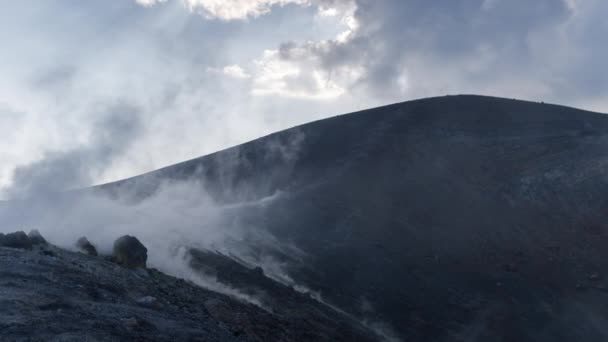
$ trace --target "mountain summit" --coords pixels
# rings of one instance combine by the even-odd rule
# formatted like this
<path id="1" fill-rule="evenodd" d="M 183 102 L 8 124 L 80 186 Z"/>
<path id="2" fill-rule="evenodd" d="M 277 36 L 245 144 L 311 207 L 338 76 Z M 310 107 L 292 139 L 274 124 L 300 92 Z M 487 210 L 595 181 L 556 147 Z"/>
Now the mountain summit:
<path id="1" fill-rule="evenodd" d="M 306 256 L 288 265 L 289 277 L 320 294 L 326 301 L 359 318 L 379 321 L 404 340 L 485 340 L 501 335 L 505 340 L 606 340 L 608 332 L 601 324 L 608 316 L 608 300 L 604 275 L 608 276 L 608 254 L 605 247 L 608 235 L 608 116 L 561 106 L 479 96 L 448 96 L 401 103 L 310 123 L 271 135 L 252 142 L 125 181 L 107 185 L 103 189 L 133 188 L 142 193 L 151 192 L 159 179 L 200 179 L 218 202 L 233 203 L 275 195 L 271 201 L 247 214 L 248 221 L 272 234 L 279 241 L 295 245 Z"/>
<path id="2" fill-rule="evenodd" d="M 608 341 L 608 249 L 608 116 L 561 106 L 481 96 L 448 96 L 400 103 L 305 124 L 245 144 L 139 176 L 87 190 L 134 206 L 159 196 L 169 184 L 186 184 L 188 189 L 199 188 L 221 210 L 213 224 L 228 235 L 226 227 L 238 226 L 242 233 L 222 240 L 224 244 L 200 245 L 216 236 L 207 233 L 199 242 L 188 238 L 188 266 L 202 275 L 213 274 L 219 282 L 248 293 L 264 293 L 262 303 L 278 312 L 297 312 L 298 302 L 276 294 L 288 288 L 297 290 L 390 341 Z M 195 221 L 192 226 L 212 224 Z"/>

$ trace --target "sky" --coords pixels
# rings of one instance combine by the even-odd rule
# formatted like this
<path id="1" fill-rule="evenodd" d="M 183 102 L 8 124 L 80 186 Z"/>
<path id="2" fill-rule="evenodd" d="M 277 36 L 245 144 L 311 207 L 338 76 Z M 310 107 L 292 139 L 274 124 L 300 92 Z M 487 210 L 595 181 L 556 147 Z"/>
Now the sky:
<path id="1" fill-rule="evenodd" d="M 153 0 L 79 0 L 27 1 L 0 0 L 0 43 L 0 195 L 0 199 L 35 192 L 71 189 L 125 178 L 233 146 L 285 128 L 334 115 L 411 99 L 449 94 L 481 94 L 557 103 L 608 113 L 608 72 L 604 65 L 608 57 L 608 20 L 608 2 L 601 0 Z"/>

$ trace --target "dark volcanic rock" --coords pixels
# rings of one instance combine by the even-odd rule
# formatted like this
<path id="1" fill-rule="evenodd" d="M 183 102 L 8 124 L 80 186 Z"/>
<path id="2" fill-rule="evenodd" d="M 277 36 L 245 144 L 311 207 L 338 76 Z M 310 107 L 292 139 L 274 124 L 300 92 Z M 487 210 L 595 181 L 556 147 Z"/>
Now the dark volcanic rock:
<path id="1" fill-rule="evenodd" d="M 231 257 L 217 252 L 192 249 L 189 253 L 190 266 L 201 274 L 215 279 L 224 286 L 238 291 L 242 294 L 253 298 L 269 311 L 289 322 L 291 329 L 299 334 L 294 336 L 295 340 L 309 340 L 315 338 L 321 341 L 332 341 L 336 335 L 343 334 L 343 338 L 348 341 L 358 341 L 362 334 L 361 330 L 370 330 L 360 322 L 352 317 L 343 314 L 313 298 L 308 294 L 296 291 L 293 287 L 278 282 L 264 275 L 263 269 L 259 267 L 247 267 L 240 261 Z M 231 308 L 222 303 L 213 300 L 204 302 L 205 308 L 215 317 L 223 317 L 228 320 L 239 320 L 238 316 L 231 315 Z M 245 325 L 244 330 L 252 330 Z"/>
<path id="2" fill-rule="evenodd" d="M 85 237 L 82 237 L 78 239 L 76 243 L 76 247 L 78 247 L 80 251 L 91 256 L 97 256 L 98 254 L 96 247 Z"/>
<path id="3" fill-rule="evenodd" d="M 31 230 L 28 235 L 28 237 L 33 245 L 47 244 L 45 243 L 47 243 L 46 239 L 42 236 L 38 230 Z"/>
<path id="4" fill-rule="evenodd" d="M 120 265 L 131 268 L 146 267 L 147 255 L 147 248 L 136 238 L 132 236 L 126 235 L 119 238 L 114 242 L 112 256 L 113 260 Z"/>
<path id="5" fill-rule="evenodd" d="M 0 236 L 0 247 L 7 247 L 23 249 L 32 249 L 33 244 L 29 237 L 22 231 L 17 231 L 19 232 L 9 233 L 3 236 Z"/>
<path id="6" fill-rule="evenodd" d="M 168 167 L 149 174 L 96 188 L 117 195 L 128 192 L 144 198 L 166 181 L 187 181 L 196 179 L 217 202 L 231 204 L 264 200 L 264 205 L 235 210 L 229 214 L 275 238 L 277 244 L 293 245 L 306 257 L 285 259 L 285 267 L 294 281 L 320 293 L 326 301 L 354 315 L 389 328 L 406 341 L 608 341 L 608 302 L 606 278 L 588 275 L 608 273 L 608 116 L 561 106 L 477 96 L 449 96 L 396 104 L 315 122 L 274 134 L 221 152 Z M 242 241 L 243 247 L 256 248 L 257 255 L 271 254 L 253 241 Z"/>
<path id="7" fill-rule="evenodd" d="M 188 282 L 165 275 L 153 269 L 131 269 L 120 267 L 102 258 L 91 258 L 83 254 L 64 251 L 48 245 L 40 247 L 42 251 L 23 251 L 0 247 L 0 341 L 184 341 L 281 341 L 285 342 L 308 341 L 373 341 L 374 337 L 360 327 L 335 328 L 330 335 L 322 335 L 315 331 L 304 331 L 291 321 L 250 304 L 245 304 L 230 297 L 195 286 Z M 332 322 L 324 316 L 311 316 L 318 321 Z"/>

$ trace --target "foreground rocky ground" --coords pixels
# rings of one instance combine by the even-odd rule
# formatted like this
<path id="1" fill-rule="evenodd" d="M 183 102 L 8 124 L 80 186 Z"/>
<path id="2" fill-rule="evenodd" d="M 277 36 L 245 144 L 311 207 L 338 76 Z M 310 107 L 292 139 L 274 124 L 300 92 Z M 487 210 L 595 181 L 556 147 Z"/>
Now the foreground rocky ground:
<path id="1" fill-rule="evenodd" d="M 251 304 L 246 304 L 227 296 L 206 290 L 188 282 L 168 276 L 153 269 L 124 267 L 100 257 L 66 251 L 43 243 L 24 248 L 0 247 L 0 341 L 265 341 L 366 341 L 377 339 L 363 328 L 311 299 L 299 317 L 273 313 Z"/>

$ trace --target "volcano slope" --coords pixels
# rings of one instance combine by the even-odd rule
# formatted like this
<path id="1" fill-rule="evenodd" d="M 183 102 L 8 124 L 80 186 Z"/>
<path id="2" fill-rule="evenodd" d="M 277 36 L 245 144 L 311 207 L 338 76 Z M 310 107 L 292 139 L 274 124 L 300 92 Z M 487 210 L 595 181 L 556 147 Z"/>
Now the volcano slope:
<path id="1" fill-rule="evenodd" d="M 289 295 L 287 301 L 299 301 L 301 310 L 291 315 L 280 315 L 255 305 L 244 303 L 228 296 L 201 288 L 190 282 L 168 276 L 154 269 L 128 269 L 102 258 L 67 251 L 45 243 L 29 249 L 0 247 L 0 341 L 62 341 L 285 341 L 373 341 L 377 339 L 367 328 L 304 296 Z"/>
<path id="2" fill-rule="evenodd" d="M 102 186 L 96 190 L 114 194 L 135 193 L 141 198 L 152 195 L 162 181 L 199 180 L 218 202 L 230 204 L 271 196 L 265 205 L 239 213 L 250 223 L 301 252 L 300 256 L 278 255 L 290 280 L 319 294 L 324 301 L 351 314 L 391 339 L 413 341 L 608 341 L 608 133 L 608 116 L 560 106 L 478 96 L 451 96 L 406 102 L 319 121 L 277 133 L 230 149 L 127 180 Z M 261 257 L 270 252 L 260 246 L 256 252 Z"/>

